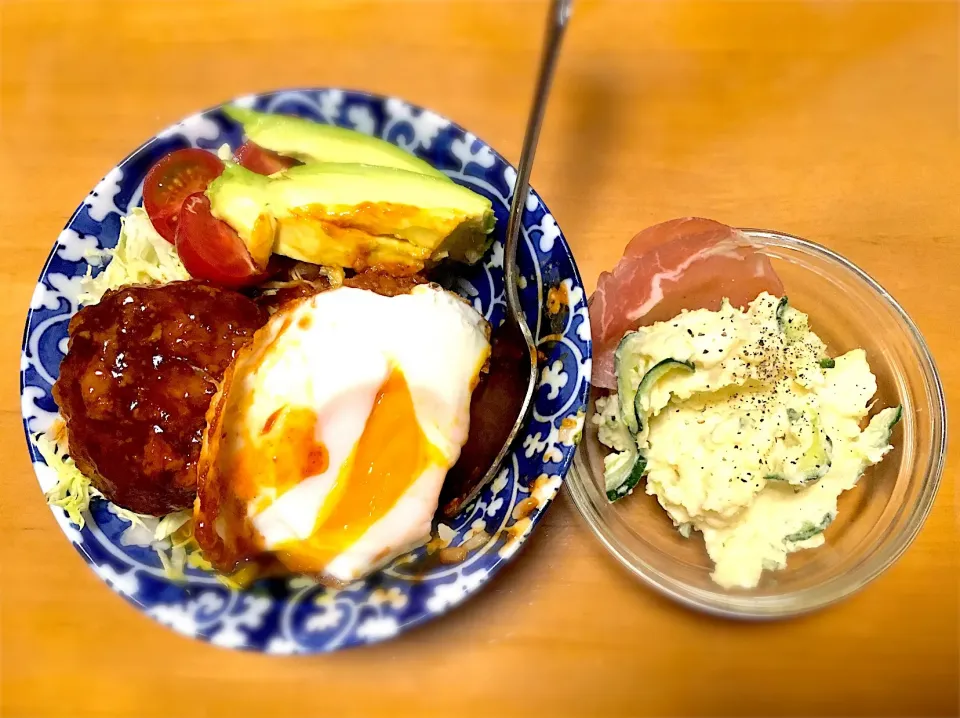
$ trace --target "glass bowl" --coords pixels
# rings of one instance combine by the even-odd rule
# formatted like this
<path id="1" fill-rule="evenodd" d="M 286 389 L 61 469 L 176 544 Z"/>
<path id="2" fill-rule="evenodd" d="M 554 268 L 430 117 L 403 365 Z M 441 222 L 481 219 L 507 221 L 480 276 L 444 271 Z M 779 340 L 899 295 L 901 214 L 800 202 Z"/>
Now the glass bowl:
<path id="1" fill-rule="evenodd" d="M 603 491 L 603 457 L 608 450 L 598 442 L 596 428 L 591 422 L 597 390 L 590 397 L 582 442 L 567 481 L 574 501 L 597 537 L 624 566 L 657 590 L 687 606 L 730 618 L 765 619 L 792 616 L 821 608 L 851 595 L 882 573 L 906 550 L 923 525 L 936 495 L 945 456 L 947 421 L 943 389 L 932 357 L 914 322 L 881 286 L 848 260 L 817 244 L 785 234 L 759 230 L 743 230 L 751 242 L 772 261 L 792 305 L 810 315 L 811 326 L 827 344 L 832 356 L 862 346 L 878 382 L 877 407 L 903 405 L 903 417 L 891 440 L 895 448 L 878 465 L 868 468 L 856 487 L 840 496 L 838 516 L 826 531 L 823 547 L 789 554 L 785 570 L 765 571 L 758 587 L 750 590 L 725 590 L 710 579 L 712 568 L 700 532 L 694 531 L 684 540 L 654 496 L 645 493 L 643 481 L 629 498 L 610 504 Z"/>

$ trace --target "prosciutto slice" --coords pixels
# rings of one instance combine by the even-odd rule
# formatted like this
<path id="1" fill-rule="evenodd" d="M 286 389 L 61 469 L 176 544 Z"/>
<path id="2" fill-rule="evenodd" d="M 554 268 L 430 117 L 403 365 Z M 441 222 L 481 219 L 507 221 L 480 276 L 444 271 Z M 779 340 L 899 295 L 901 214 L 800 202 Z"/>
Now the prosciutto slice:
<path id="1" fill-rule="evenodd" d="M 669 221 L 644 229 L 629 242 L 622 257 L 612 271 L 601 274 L 589 304 L 594 346 L 593 382 L 598 387 L 615 389 L 614 353 L 621 338 L 628 331 L 671 318 L 684 309 L 718 309 L 725 296 L 735 306 L 744 306 L 764 291 L 780 297 L 784 289 L 768 257 L 757 251 L 743 234 L 731 227 L 709 219 L 689 217 Z"/>

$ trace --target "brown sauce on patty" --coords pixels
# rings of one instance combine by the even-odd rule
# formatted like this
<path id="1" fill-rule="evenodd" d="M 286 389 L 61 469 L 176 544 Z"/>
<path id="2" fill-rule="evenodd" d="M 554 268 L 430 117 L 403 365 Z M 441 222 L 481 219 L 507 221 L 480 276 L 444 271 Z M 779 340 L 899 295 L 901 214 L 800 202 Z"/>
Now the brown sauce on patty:
<path id="1" fill-rule="evenodd" d="M 70 454 L 79 468 L 110 501 L 138 513 L 160 515 L 192 506 L 196 491 L 196 471 L 207 409 L 223 374 L 237 352 L 266 320 L 266 313 L 242 294 L 193 281 L 151 287 L 133 286 L 107 292 L 97 304 L 84 307 L 70 320 L 69 347 L 52 393 L 66 422 Z"/>

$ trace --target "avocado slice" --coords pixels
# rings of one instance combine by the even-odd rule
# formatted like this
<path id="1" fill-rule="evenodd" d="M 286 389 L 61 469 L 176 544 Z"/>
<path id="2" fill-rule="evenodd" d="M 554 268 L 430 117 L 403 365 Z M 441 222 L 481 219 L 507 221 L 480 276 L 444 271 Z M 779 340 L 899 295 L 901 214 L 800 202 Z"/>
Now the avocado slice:
<path id="1" fill-rule="evenodd" d="M 360 163 L 401 169 L 424 174 L 451 182 L 448 177 L 421 159 L 386 141 L 344 128 L 323 124 L 305 119 L 286 115 L 263 113 L 233 105 L 223 107 L 224 113 L 242 125 L 247 138 L 263 148 L 306 162 Z"/>
<path id="2" fill-rule="evenodd" d="M 422 174 L 395 168 L 349 163 L 319 163 L 300 165 L 266 178 L 229 162 L 224 171 L 206 190 L 214 216 L 228 223 L 250 247 L 267 226 L 273 230 L 273 252 L 302 261 L 357 270 L 376 268 L 398 275 L 413 274 L 446 258 L 471 264 L 479 260 L 489 247 L 495 218 L 490 200 L 454 183 Z"/>

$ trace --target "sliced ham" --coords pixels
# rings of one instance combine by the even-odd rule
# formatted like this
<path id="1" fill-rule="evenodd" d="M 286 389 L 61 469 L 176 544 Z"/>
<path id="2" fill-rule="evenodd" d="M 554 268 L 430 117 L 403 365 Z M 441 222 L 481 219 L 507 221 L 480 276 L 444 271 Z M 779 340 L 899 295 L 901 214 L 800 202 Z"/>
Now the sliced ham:
<path id="1" fill-rule="evenodd" d="M 643 230 L 631 240 L 613 271 L 601 273 L 589 306 L 594 345 L 593 384 L 605 388 L 615 388 L 614 352 L 622 336 L 628 331 L 671 318 L 684 309 L 718 309 L 724 296 L 737 306 L 744 306 L 764 291 L 780 297 L 783 287 L 768 258 L 754 249 L 742 233 L 724 224 L 701 218 L 682 218 L 665 222 Z"/>

